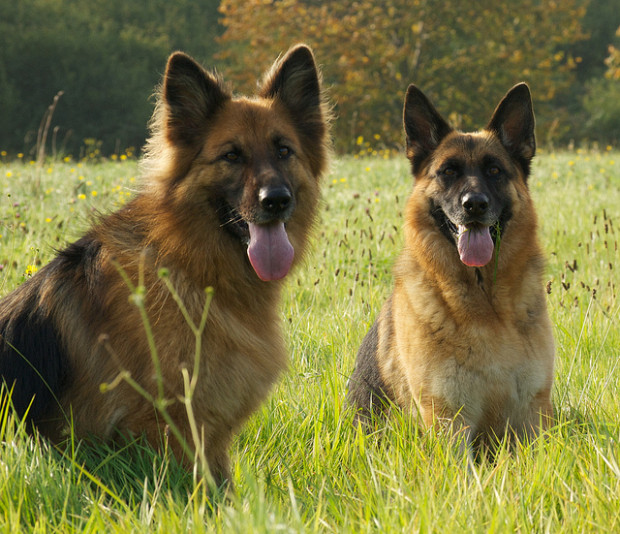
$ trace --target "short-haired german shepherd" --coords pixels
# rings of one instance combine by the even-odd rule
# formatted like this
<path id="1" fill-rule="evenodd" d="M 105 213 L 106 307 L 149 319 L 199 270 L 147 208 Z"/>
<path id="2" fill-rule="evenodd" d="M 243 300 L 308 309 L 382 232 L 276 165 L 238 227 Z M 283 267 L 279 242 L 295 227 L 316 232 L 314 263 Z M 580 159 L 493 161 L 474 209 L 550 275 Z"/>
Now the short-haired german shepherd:
<path id="1" fill-rule="evenodd" d="M 258 406 L 287 364 L 278 308 L 281 280 L 302 257 L 318 204 L 320 177 L 326 168 L 329 149 L 327 110 L 314 57 L 309 47 L 299 44 L 278 60 L 266 74 L 255 97 L 235 97 L 219 77 L 208 72 L 184 53 L 174 53 L 169 59 L 151 125 L 151 135 L 142 164 L 145 186 L 126 207 L 100 219 L 86 235 L 60 252 L 54 260 L 0 302 L 0 375 L 11 393 L 15 410 L 54 441 L 64 440 L 71 421 L 76 438 L 92 436 L 110 441 L 120 434 L 143 434 L 157 447 L 167 423 L 149 398 L 167 406 L 167 415 L 182 439 L 170 439 L 175 456 L 184 456 L 183 440 L 193 445 L 199 436 L 198 452 L 204 454 L 216 485 L 230 479 L 228 447 L 233 433 Z M 143 288 L 143 308 L 149 321 L 154 347 L 149 345 L 140 308 L 130 302 L 130 286 Z M 209 286 L 214 290 L 202 336 L 197 337 L 188 324 L 200 325 Z M 196 381 L 191 407 L 197 425 L 191 427 L 184 398 L 192 381 Z M 116 385 L 105 393 L 99 390 L 103 383 Z"/>
<path id="2" fill-rule="evenodd" d="M 535 149 L 534 118 L 530 92 L 526 83 L 512 87 L 498 106 L 485 130 L 465 134 L 450 127 L 420 90 L 412 85 L 408 88 L 404 108 L 404 126 L 415 185 L 407 204 L 404 230 L 405 246 L 394 268 L 394 290 L 361 346 L 349 387 L 349 400 L 359 411 L 358 419 L 365 420 L 375 408 L 379 413 L 391 402 L 412 413 L 426 428 L 439 420 L 448 421 L 456 432 L 462 431 L 469 450 L 475 450 L 482 442 L 490 445 L 505 435 L 522 437 L 534 435 L 552 418 L 551 392 L 554 362 L 554 345 L 543 283 L 544 258 L 536 236 L 536 217 L 527 182 Z"/>

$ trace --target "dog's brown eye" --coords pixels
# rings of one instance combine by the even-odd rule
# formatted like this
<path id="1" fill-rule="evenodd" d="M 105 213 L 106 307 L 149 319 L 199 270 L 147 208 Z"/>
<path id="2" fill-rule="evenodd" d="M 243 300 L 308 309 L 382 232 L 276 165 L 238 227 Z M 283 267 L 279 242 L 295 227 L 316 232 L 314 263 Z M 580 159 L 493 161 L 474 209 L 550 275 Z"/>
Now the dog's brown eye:
<path id="1" fill-rule="evenodd" d="M 240 157 L 238 153 L 234 151 L 231 151 L 224 154 L 223 158 L 225 161 L 233 163 L 239 161 Z"/>
<path id="2" fill-rule="evenodd" d="M 447 167 L 441 172 L 446 176 L 447 176 L 451 177 L 456 176 L 457 172 L 456 168 L 452 167 Z"/>
<path id="3" fill-rule="evenodd" d="M 496 176 L 500 174 L 501 170 L 498 166 L 492 166 L 487 169 L 487 171 L 488 175 L 492 176 Z"/>
<path id="4" fill-rule="evenodd" d="M 286 159 L 290 156 L 292 152 L 290 148 L 286 146 L 280 146 L 278 149 L 278 155 L 279 159 Z"/>

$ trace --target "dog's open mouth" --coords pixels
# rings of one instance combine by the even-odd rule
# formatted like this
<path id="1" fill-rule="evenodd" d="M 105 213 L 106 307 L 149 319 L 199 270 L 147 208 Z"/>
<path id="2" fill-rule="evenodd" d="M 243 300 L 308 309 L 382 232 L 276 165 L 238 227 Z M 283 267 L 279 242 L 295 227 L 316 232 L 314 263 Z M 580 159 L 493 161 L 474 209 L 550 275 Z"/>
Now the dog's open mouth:
<path id="1" fill-rule="evenodd" d="M 290 242 L 283 222 L 278 221 L 266 224 L 247 223 L 250 237 L 247 253 L 251 264 L 259 278 L 264 281 L 278 280 L 284 278 L 288 273 L 292 265 L 294 256 L 294 249 Z"/>
<path id="2" fill-rule="evenodd" d="M 247 247 L 247 254 L 251 265 L 259 278 L 264 281 L 272 281 L 284 278 L 290 270 L 294 259 L 294 249 L 289 240 L 284 222 L 276 220 L 262 224 L 258 224 L 247 221 L 241 216 L 239 212 L 223 201 L 218 208 L 222 227 L 240 239 Z"/>
<path id="3" fill-rule="evenodd" d="M 457 225 L 457 247 L 461 261 L 467 266 L 476 267 L 481 267 L 486 265 L 492 260 L 495 244 L 491 232 L 491 226 L 473 225 Z"/>
<path id="4" fill-rule="evenodd" d="M 496 223 L 490 226 L 478 223 L 462 224 L 457 224 L 451 221 L 449 217 L 440 209 L 433 213 L 437 220 L 442 220 L 444 227 L 449 232 L 443 232 L 451 235 L 455 241 L 458 250 L 459 256 L 463 264 L 473 267 L 482 267 L 488 264 L 492 259 L 499 232 L 500 223 Z"/>

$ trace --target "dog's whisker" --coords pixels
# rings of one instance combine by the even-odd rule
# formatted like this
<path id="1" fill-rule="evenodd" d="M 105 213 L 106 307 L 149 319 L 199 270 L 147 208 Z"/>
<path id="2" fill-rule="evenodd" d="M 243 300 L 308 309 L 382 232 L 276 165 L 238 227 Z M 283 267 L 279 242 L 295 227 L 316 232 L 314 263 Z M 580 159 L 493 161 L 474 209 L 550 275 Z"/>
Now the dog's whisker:
<path id="1" fill-rule="evenodd" d="M 220 228 L 224 228 L 228 225 L 232 225 L 236 224 L 245 223 L 245 220 L 239 215 L 240 216 L 230 218 L 220 224 Z"/>

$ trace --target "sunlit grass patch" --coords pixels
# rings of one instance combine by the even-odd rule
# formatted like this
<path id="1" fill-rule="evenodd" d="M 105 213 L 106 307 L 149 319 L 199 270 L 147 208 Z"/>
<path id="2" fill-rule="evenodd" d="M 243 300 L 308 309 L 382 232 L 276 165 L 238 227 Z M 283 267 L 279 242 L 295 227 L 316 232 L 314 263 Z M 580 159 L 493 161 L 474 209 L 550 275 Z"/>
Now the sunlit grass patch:
<path id="1" fill-rule="evenodd" d="M 90 450 L 78 443 L 65 457 L 11 424 L 2 423 L 0 469 L 0 515 L 7 530 L 42 531 L 276 532 L 401 532 L 405 531 L 478 532 L 536 531 L 613 532 L 620 529 L 620 478 L 618 444 L 620 437 L 619 301 L 618 291 L 620 204 L 620 154 L 611 148 L 598 151 L 539 152 L 529 184 L 537 207 L 541 241 L 547 255 L 548 303 L 556 337 L 557 353 L 553 398 L 557 423 L 544 437 L 500 454 L 497 463 L 483 462 L 471 473 L 462 454 L 441 433 L 418 431 L 412 421 L 397 412 L 368 436 L 355 428 L 344 400 L 357 349 L 392 287 L 392 264 L 402 245 L 403 210 L 413 182 L 406 157 L 368 153 L 364 139 L 359 146 L 367 154 L 337 158 L 323 184 L 323 199 L 312 247 L 303 265 L 288 278 L 281 308 L 290 355 L 290 369 L 233 443 L 233 473 L 237 494 L 229 501 L 215 506 L 187 473 L 139 443 L 115 450 L 103 445 Z M 130 157 L 107 161 L 55 161 L 38 168 L 23 157 L 10 159 L 0 155 L 0 294 L 4 295 L 52 258 L 55 250 L 84 233 L 93 217 L 124 205 L 139 186 L 137 163 Z M 12 417 L 9 410 L 0 411 L 5 422 Z"/>

